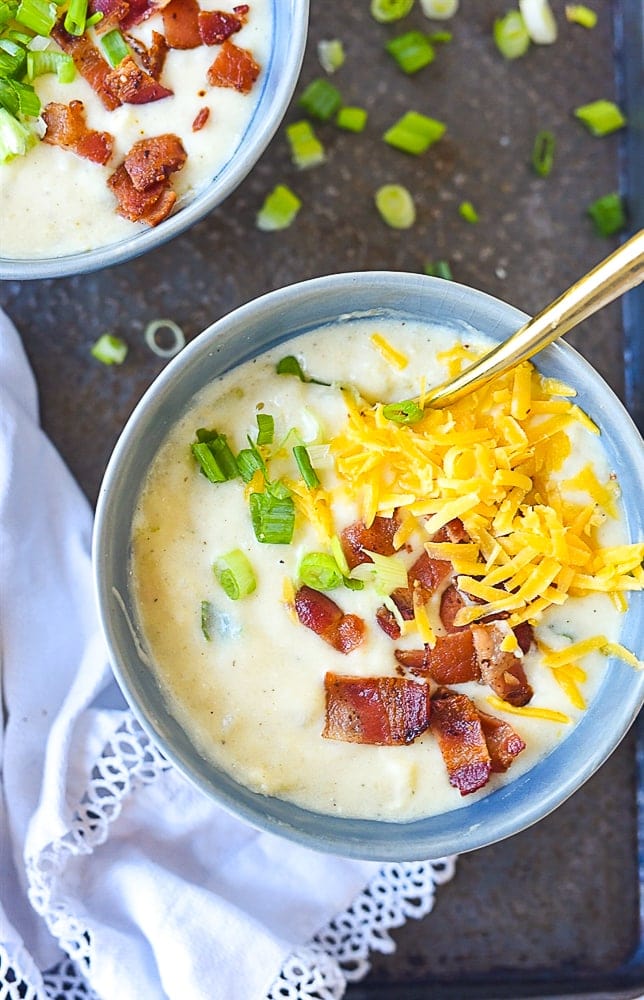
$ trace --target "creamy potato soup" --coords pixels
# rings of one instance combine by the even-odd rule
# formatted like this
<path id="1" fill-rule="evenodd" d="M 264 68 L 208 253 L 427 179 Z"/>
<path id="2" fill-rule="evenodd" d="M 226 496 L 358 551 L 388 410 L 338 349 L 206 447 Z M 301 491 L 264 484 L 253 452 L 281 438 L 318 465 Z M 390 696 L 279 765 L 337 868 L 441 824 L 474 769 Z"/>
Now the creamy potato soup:
<path id="1" fill-rule="evenodd" d="M 263 83 L 263 77 L 270 55 L 273 31 L 271 0 L 253 0 L 239 19 L 240 26 L 225 43 L 199 44 L 199 38 L 193 38 L 194 48 L 168 48 L 161 70 L 154 75 L 170 95 L 144 103 L 130 103 L 131 95 L 119 90 L 123 103 L 109 110 L 99 94 L 77 70 L 72 83 L 60 83 L 55 73 L 39 76 L 33 81 L 46 118 L 48 106 L 81 101 L 86 129 L 111 137 L 112 147 L 107 162 L 94 162 L 84 154 L 96 155 L 96 142 L 82 145 L 87 133 L 74 120 L 61 128 L 60 113 L 55 121 L 50 117 L 47 129 L 59 133 L 66 146 L 39 141 L 24 154 L 0 163 L 0 255 L 10 258 L 31 258 L 69 254 L 90 250 L 126 239 L 147 226 L 151 217 L 145 198 L 141 209 L 138 198 L 126 202 L 128 217 L 118 214 L 119 202 L 110 180 L 138 141 L 171 134 L 179 139 L 186 158 L 180 168 L 166 159 L 158 176 L 167 176 L 167 187 L 177 198 L 171 210 L 178 211 L 212 180 L 235 153 L 251 120 Z M 231 79 L 209 82 L 209 70 L 225 46 L 227 51 L 247 53 L 256 65 L 256 79 L 238 85 L 233 71 Z M 167 37 L 161 6 L 146 0 L 155 10 L 148 18 L 119 33 L 128 42 L 138 68 L 145 66 L 131 39 L 152 51 L 154 33 Z M 222 11 L 222 5 L 212 0 L 199 0 L 200 12 Z M 87 40 L 101 54 L 101 37 L 93 27 L 87 31 Z M 146 214 L 139 222 L 131 218 L 142 209 Z M 56 42 L 50 38 L 50 50 L 60 51 Z M 157 80 L 149 78 L 144 85 L 153 87 Z M 224 5 L 224 10 L 232 15 L 233 7 Z"/>
<path id="2" fill-rule="evenodd" d="M 568 735 L 605 676 L 608 653 L 631 655 L 617 644 L 625 601 L 615 594 L 641 587 L 642 546 L 627 545 L 616 482 L 593 424 L 574 403 L 574 389 L 539 376 L 529 363 L 448 410 L 422 411 L 423 374 L 429 387 L 447 378 L 489 346 L 475 331 L 359 317 L 300 336 L 227 374 L 202 391 L 168 436 L 151 465 L 136 513 L 132 542 L 133 587 L 147 653 L 170 708 L 203 755 L 249 788 L 319 812 L 400 822 L 458 808 L 524 773 Z"/>

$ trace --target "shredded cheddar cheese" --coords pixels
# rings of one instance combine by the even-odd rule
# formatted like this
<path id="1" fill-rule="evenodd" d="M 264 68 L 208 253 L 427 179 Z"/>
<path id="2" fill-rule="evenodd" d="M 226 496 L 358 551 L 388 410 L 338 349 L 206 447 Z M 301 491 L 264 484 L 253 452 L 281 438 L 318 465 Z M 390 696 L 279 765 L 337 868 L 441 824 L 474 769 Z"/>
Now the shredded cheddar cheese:
<path id="1" fill-rule="evenodd" d="M 489 695 L 486 699 L 490 706 L 496 710 L 529 718 L 543 719 L 543 720 L 565 724 L 571 723 L 571 718 L 567 715 L 563 713 L 552 709 L 530 706 L 516 707 L 501 699 L 493 695 Z"/>
<path id="2" fill-rule="evenodd" d="M 401 370 L 408 366 L 409 360 L 402 352 L 398 350 L 384 337 L 380 334 L 376 333 L 371 336 L 372 342 L 387 362 L 396 368 Z"/>

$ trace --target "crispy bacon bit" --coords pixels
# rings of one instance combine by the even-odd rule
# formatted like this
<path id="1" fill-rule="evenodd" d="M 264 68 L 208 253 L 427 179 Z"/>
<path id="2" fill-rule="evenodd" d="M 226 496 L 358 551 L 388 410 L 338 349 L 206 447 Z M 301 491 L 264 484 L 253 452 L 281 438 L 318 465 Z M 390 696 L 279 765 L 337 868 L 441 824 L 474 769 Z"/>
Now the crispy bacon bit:
<path id="1" fill-rule="evenodd" d="M 403 621 L 411 621 L 414 617 L 414 610 L 412 594 L 410 588 L 396 588 L 389 597 L 395 604 Z M 401 635 L 401 631 L 396 617 L 392 611 L 384 605 L 376 610 L 376 620 L 384 632 L 392 639 L 398 639 Z"/>
<path id="2" fill-rule="evenodd" d="M 140 40 L 131 35 L 126 35 L 127 42 L 139 58 L 142 65 L 153 78 L 158 81 L 161 75 L 169 48 L 165 38 L 161 33 L 153 30 L 151 45 L 148 47 Z"/>
<path id="3" fill-rule="evenodd" d="M 458 589 L 452 584 L 445 589 L 441 596 L 439 614 L 442 624 L 448 633 L 460 631 L 469 626 L 455 626 L 455 618 L 458 612 L 466 605 L 466 601 Z"/>
<path id="4" fill-rule="evenodd" d="M 121 26 L 123 30 L 127 30 L 147 19 L 153 14 L 162 10 L 170 0 L 129 0 L 129 12 L 121 21 Z"/>
<path id="5" fill-rule="evenodd" d="M 102 33 L 120 26 L 122 21 L 130 14 L 130 3 L 126 0 L 91 0 L 88 4 L 88 16 L 97 13 L 102 13 L 103 17 L 95 26 L 97 33 Z"/>
<path id="6" fill-rule="evenodd" d="M 467 696 L 443 688 L 432 698 L 431 709 L 431 728 L 436 737 L 439 747 L 447 768 L 450 784 L 458 789 L 463 796 L 476 791 L 487 783 L 492 769 L 491 761 L 478 712 L 474 704 Z"/>
<path id="7" fill-rule="evenodd" d="M 423 649 L 407 650 L 395 650 L 396 660 L 415 674 L 430 677 L 440 685 L 458 684 L 480 679 L 480 670 L 474 647 L 471 629 L 437 637 L 435 645 L 432 649 L 427 644 Z"/>
<path id="8" fill-rule="evenodd" d="M 121 164 L 108 180 L 108 185 L 114 193 L 119 203 L 117 210 L 118 214 L 132 221 L 144 222 L 154 227 L 169 215 L 176 201 L 176 195 L 174 191 L 170 190 L 166 182 L 160 182 L 153 185 L 145 191 L 138 191 L 134 186 L 124 164 Z"/>
<path id="9" fill-rule="evenodd" d="M 86 123 L 83 102 L 74 99 L 69 105 L 51 102 L 43 109 L 43 118 L 47 127 L 44 138 L 46 142 L 74 152 L 78 155 L 100 164 L 106 164 L 112 154 L 113 138 L 110 133 L 97 131 L 89 128 Z"/>
<path id="10" fill-rule="evenodd" d="M 62 50 L 71 56 L 76 68 L 97 94 L 105 107 L 109 110 L 115 110 L 122 102 L 116 94 L 112 93 L 106 83 L 112 72 L 110 66 L 102 57 L 87 35 L 73 36 L 66 32 L 61 19 L 53 28 L 51 34 Z"/>
<path id="11" fill-rule="evenodd" d="M 513 628 L 514 633 L 517 639 L 518 644 L 523 653 L 526 654 L 530 649 L 534 640 L 534 628 L 527 622 L 523 622 Z"/>
<path id="12" fill-rule="evenodd" d="M 192 131 L 196 132 L 202 129 L 208 121 L 210 113 L 210 109 L 207 107 L 203 107 L 197 114 L 192 124 Z"/>
<path id="13" fill-rule="evenodd" d="M 202 11 L 198 15 L 198 23 L 200 35 L 203 44 L 209 46 L 222 43 L 232 35 L 240 30 L 243 25 L 243 20 L 234 14 L 227 13 L 222 11 Z"/>
<path id="14" fill-rule="evenodd" d="M 353 614 L 345 614 L 339 606 L 326 595 L 307 586 L 301 586 L 295 594 L 295 608 L 299 621 L 340 652 L 347 654 L 361 644 L 364 638 L 365 630 L 364 621 Z"/>
<path id="15" fill-rule="evenodd" d="M 423 603 L 435 592 L 446 577 L 452 573 L 452 564 L 448 561 L 430 558 L 427 553 L 423 552 L 410 569 L 408 574 L 410 586 L 416 589 L 419 588 L 422 595 Z"/>
<path id="16" fill-rule="evenodd" d="M 439 542 L 466 543 L 470 541 L 470 537 L 463 524 L 459 518 L 454 518 L 445 524 L 433 537 L 433 541 Z"/>
<path id="17" fill-rule="evenodd" d="M 227 39 L 222 45 L 219 54 L 208 71 L 208 80 L 211 85 L 232 88 L 242 93 L 249 93 L 260 72 L 260 68 L 254 59 L 251 52 L 236 45 Z"/>
<path id="18" fill-rule="evenodd" d="M 502 642 L 512 631 L 505 621 L 494 621 L 486 624 L 480 623 L 471 625 L 474 646 L 480 667 L 482 682 L 490 686 L 497 696 L 515 706 L 525 705 L 532 698 L 533 692 L 525 674 L 521 658 L 514 655 L 513 651 L 505 651 L 501 649 Z"/>
<path id="19" fill-rule="evenodd" d="M 137 142 L 132 146 L 124 161 L 124 165 L 129 175 L 133 185 L 138 191 L 146 191 L 154 184 L 166 181 L 172 173 L 180 169 L 186 161 L 186 152 L 179 138 L 173 134 L 165 134 L 158 136 L 144 139 Z"/>
<path id="20" fill-rule="evenodd" d="M 355 522 L 344 529 L 341 534 L 341 545 L 350 569 L 354 568 L 359 564 L 371 562 L 371 558 L 365 553 L 365 549 L 387 556 L 393 555 L 395 551 L 393 543 L 394 536 L 399 526 L 398 519 L 395 514 L 391 518 L 376 516 L 368 529 L 362 521 Z"/>
<path id="21" fill-rule="evenodd" d="M 106 88 L 120 104 L 144 104 L 160 100 L 172 95 L 172 91 L 162 85 L 149 74 L 135 63 L 132 57 L 128 55 L 122 61 L 119 66 L 109 73 L 105 80 Z"/>
<path id="22" fill-rule="evenodd" d="M 428 728 L 431 704 L 427 685 L 398 677 L 373 677 L 369 678 L 342 676 L 328 671 L 325 676 L 326 708 L 326 723 L 322 734 L 324 738 L 375 745 L 407 745 Z"/>
<path id="23" fill-rule="evenodd" d="M 249 4 L 241 4 L 233 7 L 233 11 L 235 15 L 245 22 L 250 9 Z"/>
<path id="24" fill-rule="evenodd" d="M 526 744 L 507 722 L 479 710 L 478 712 L 491 761 L 492 772 L 506 772 L 516 756 L 525 749 Z"/>
<path id="25" fill-rule="evenodd" d="M 162 14 L 166 39 L 169 47 L 175 49 L 190 49 L 199 47 L 202 43 L 199 27 L 199 16 L 200 10 L 197 0 L 172 0 L 163 7 Z"/>

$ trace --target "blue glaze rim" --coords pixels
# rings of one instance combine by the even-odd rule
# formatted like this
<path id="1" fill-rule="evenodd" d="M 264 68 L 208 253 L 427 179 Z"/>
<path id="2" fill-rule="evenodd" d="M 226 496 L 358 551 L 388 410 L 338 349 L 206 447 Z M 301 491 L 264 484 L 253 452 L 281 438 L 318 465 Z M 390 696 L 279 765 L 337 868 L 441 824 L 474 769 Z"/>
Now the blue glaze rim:
<path id="1" fill-rule="evenodd" d="M 117 443 L 99 494 L 94 534 L 94 575 L 99 609 L 117 681 L 144 728 L 169 759 L 200 789 L 254 826 L 285 837 L 318 851 L 377 861 L 423 860 L 478 849 L 525 829 L 558 807 L 599 768 L 628 731 L 644 701 L 644 674 L 614 659 L 607 661 L 606 677 L 595 700 L 570 735 L 546 758 L 527 773 L 476 802 L 437 817 L 401 823 L 349 819 L 314 813 L 289 803 L 249 791 L 201 757 L 166 708 L 151 671 L 139 660 L 135 640 L 113 589 L 123 597 L 131 620 L 135 620 L 128 592 L 128 565 L 131 518 L 145 470 L 165 434 L 198 389 L 230 368 L 297 334 L 352 313 L 390 314 L 468 325 L 496 339 L 504 339 L 527 319 L 523 312 L 485 293 L 441 279 L 396 272 L 360 272 L 317 278 L 271 292 L 241 307 L 206 329 L 169 364 L 139 402 Z M 644 513 L 638 500 L 644 493 L 644 448 L 641 437 L 622 404 L 594 369 L 568 345 L 558 342 L 539 354 L 539 369 L 578 387 L 577 401 L 601 428 L 607 453 L 623 487 L 630 537 L 644 538 Z M 641 657 L 644 631 L 644 593 L 633 595 L 620 640 Z"/>

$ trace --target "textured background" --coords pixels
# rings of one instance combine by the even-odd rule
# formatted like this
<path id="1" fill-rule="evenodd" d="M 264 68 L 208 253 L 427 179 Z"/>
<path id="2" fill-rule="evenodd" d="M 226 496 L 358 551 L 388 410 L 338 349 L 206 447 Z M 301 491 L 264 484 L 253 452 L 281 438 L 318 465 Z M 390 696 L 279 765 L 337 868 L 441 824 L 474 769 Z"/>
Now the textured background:
<path id="1" fill-rule="evenodd" d="M 324 124 L 316 129 L 327 150 L 327 163 L 304 173 L 292 166 L 282 129 L 260 162 L 234 195 L 193 229 L 144 258 L 84 277 L 0 284 L 0 301 L 20 328 L 39 383 L 43 424 L 93 502 L 109 455 L 127 416 L 163 365 L 144 345 L 141 331 L 152 318 L 169 317 L 180 323 L 189 338 L 239 304 L 280 285 L 330 272 L 380 268 L 421 271 L 426 260 L 449 259 L 455 279 L 492 293 L 531 313 L 537 311 L 618 244 L 596 236 L 584 210 L 592 200 L 617 188 L 623 137 L 592 138 L 570 113 L 575 106 L 615 94 L 612 7 L 606 0 L 588 0 L 600 17 L 592 32 L 565 22 L 562 0 L 552 0 L 561 32 L 555 46 L 537 47 L 512 64 L 503 60 L 491 41 L 492 20 L 511 5 L 500 0 L 465 0 L 450 26 L 455 40 L 439 50 L 435 62 L 413 77 L 404 77 L 382 48 L 388 38 L 412 27 L 436 29 L 417 8 L 403 23 L 383 26 L 370 19 L 367 1 L 312 0 L 310 37 L 300 85 L 286 121 L 300 118 L 295 102 L 304 85 L 322 72 L 315 53 L 318 40 L 339 37 L 346 47 L 346 64 L 333 78 L 347 103 L 365 106 L 370 114 L 367 131 L 357 136 Z M 574 988 L 616 998 L 621 978 L 613 972 L 633 953 L 638 937 L 634 739 L 631 735 L 599 773 L 555 814 L 512 840 L 460 858 L 455 880 L 440 890 L 433 914 L 398 931 L 396 955 L 375 958 L 367 983 L 348 992 L 356 998 L 544 996 Z M 623 339 L 620 308 L 614 304 L 568 337 L 621 396 L 623 392 Z M 421 157 L 409 157 L 383 144 L 380 134 L 408 108 L 424 112 L 447 122 L 446 138 Z M 253 223 L 265 195 L 278 181 L 289 184 L 305 203 L 292 229 L 275 235 L 258 232 Z M 388 230 L 374 212 L 373 191 L 384 182 L 404 183 L 414 194 L 419 218 L 411 231 Z M 90 345 L 107 329 L 125 338 L 131 349 L 121 368 L 104 368 L 89 356 Z M 528 166 L 535 133 L 545 127 L 558 139 L 555 167 L 549 179 L 536 178 Z M 472 200 L 481 218 L 475 226 L 457 214 L 461 200 Z"/>

